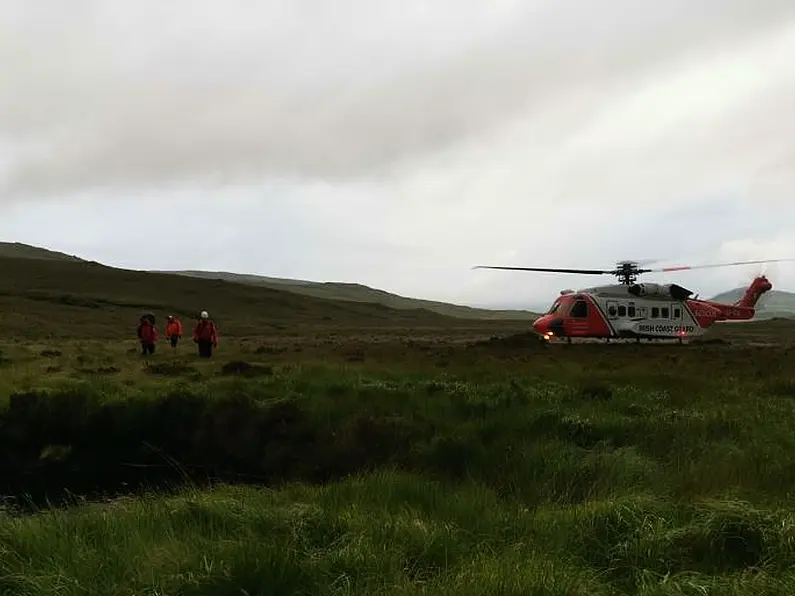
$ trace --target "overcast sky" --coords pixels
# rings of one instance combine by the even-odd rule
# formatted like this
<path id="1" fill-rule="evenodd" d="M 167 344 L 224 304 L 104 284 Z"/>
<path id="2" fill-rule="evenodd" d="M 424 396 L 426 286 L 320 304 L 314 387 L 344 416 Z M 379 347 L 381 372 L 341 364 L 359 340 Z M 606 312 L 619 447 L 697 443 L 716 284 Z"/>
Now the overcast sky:
<path id="1" fill-rule="evenodd" d="M 546 304 L 562 289 L 612 280 L 608 278 L 470 270 L 476 264 L 607 268 L 620 259 L 660 259 L 663 265 L 795 256 L 795 3 L 791 0 L 671 0 L 655 3 L 626 0 L 464 0 L 232 1 L 3 0 L 0 11 L 0 238 L 61 250 L 108 264 L 141 269 L 211 269 L 320 280 L 355 281 L 408 295 L 473 304 Z M 647 279 L 676 282 L 707 295 L 748 282 L 760 267 L 746 267 Z M 794 262 L 769 268 L 774 286 L 795 292 Z"/>

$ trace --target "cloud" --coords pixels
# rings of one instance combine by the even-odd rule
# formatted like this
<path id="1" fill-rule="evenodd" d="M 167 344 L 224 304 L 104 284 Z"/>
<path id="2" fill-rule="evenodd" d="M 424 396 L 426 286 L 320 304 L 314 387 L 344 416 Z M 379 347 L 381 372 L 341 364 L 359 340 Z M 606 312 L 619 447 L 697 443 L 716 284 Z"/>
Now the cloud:
<path id="1" fill-rule="evenodd" d="M 795 255 L 789 236 L 795 216 L 795 5 L 790 1 L 712 0 L 648 4 L 627 0 L 586 3 L 578 0 L 389 2 L 350 0 L 333 3 L 311 1 L 122 3 L 78 0 L 71 2 L 3 2 L 0 13 L 0 234 L 126 267 L 223 269 L 311 279 L 357 281 L 400 293 L 468 303 L 546 304 L 562 287 L 587 285 L 609 279 L 471 271 L 476 263 L 606 267 L 621 259 L 658 258 L 692 263 Z M 675 279 L 706 295 L 737 284 L 739 271 L 683 273 Z M 776 287 L 795 288 L 790 266 L 784 265 Z"/>
<path id="2" fill-rule="evenodd" d="M 7 159 L 4 195 L 29 197 L 99 188 L 160 186 L 203 179 L 209 183 L 276 178 L 344 179 L 387 176 L 464 142 L 485 147 L 493 136 L 527 120 L 542 124 L 549 115 L 566 124 L 564 130 L 546 129 L 553 161 L 610 141 L 631 152 L 627 137 L 644 144 L 670 126 L 680 126 L 693 101 L 708 109 L 734 97 L 748 81 L 757 88 L 769 85 L 764 72 L 732 82 L 723 53 L 737 54 L 737 47 L 760 43 L 795 16 L 795 6 L 788 2 L 708 1 L 696 5 L 681 0 L 650 6 L 624 0 L 590 4 L 579 2 L 423 2 L 391 3 L 354 0 L 321 7 L 316 2 L 212 3 L 208 1 L 171 2 L 166 5 L 83 2 L 39 5 L 6 17 L 0 50 L 11 59 L 0 75 L 0 87 L 15 91 L 0 95 L 0 133 L 17 147 Z M 683 100 L 682 89 L 696 84 L 716 65 L 722 69 L 712 78 L 730 94 Z M 691 66 L 685 76 L 665 72 L 701 58 L 710 64 Z M 772 58 L 781 65 L 790 59 L 783 44 Z M 648 112 L 656 102 L 667 114 L 667 123 Z M 652 83 L 661 74 L 670 78 L 667 87 Z M 742 73 L 759 61 L 749 57 Z M 561 102 L 570 109 L 559 114 Z"/>

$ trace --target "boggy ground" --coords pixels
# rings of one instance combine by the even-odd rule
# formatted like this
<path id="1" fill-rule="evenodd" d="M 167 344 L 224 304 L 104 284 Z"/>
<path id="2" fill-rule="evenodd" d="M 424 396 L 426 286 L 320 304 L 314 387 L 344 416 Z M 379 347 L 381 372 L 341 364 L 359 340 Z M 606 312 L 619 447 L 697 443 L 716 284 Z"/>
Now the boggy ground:
<path id="1" fill-rule="evenodd" d="M 214 360 L 200 363 L 187 343 L 175 356 L 162 344 L 154 358 L 142 360 L 134 344 L 95 341 L 3 344 L 0 383 L 0 476 L 10 507 L 0 531 L 0 594 L 641 594 L 795 594 L 795 457 L 795 352 L 785 322 L 721 329 L 714 344 L 543 346 L 524 337 L 492 339 L 488 330 L 357 332 L 224 340 Z M 62 504 L 66 488 L 79 506 L 31 513 L 31 505 Z M 162 488 L 184 482 L 167 495 Z"/>

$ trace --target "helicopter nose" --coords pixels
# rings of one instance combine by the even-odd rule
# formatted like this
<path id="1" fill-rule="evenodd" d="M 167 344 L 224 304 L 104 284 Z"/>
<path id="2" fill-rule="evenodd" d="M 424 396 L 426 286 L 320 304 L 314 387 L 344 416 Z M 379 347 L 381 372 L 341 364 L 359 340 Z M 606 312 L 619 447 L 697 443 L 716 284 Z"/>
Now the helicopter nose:
<path id="1" fill-rule="evenodd" d="M 536 333 L 547 338 L 548 339 L 554 336 L 559 337 L 563 336 L 563 320 L 552 315 L 545 315 L 536 320 L 533 324 L 533 328 Z"/>
<path id="2" fill-rule="evenodd" d="M 547 326 L 547 322 L 544 317 L 542 317 L 538 319 L 533 323 L 533 328 L 536 333 L 543 335 L 548 331 Z"/>

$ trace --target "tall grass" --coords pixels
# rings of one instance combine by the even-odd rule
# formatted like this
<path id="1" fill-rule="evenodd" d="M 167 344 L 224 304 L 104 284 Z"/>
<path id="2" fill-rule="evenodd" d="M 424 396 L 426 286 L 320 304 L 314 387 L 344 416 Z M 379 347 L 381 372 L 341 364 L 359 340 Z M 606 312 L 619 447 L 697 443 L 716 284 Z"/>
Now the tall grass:
<path id="1" fill-rule="evenodd" d="M 10 353 L 8 366 L 26 385 L 8 389 L 6 408 L 0 411 L 0 473 L 6 494 L 35 497 L 38 514 L 4 517 L 0 539 L 0 594 L 636 594 L 795 594 L 795 513 L 790 502 L 795 488 L 795 406 L 790 351 L 715 351 L 617 350 L 503 351 L 492 348 L 372 348 L 351 361 L 349 349 L 325 355 L 248 350 L 229 356 L 249 364 L 161 357 L 146 364 L 120 352 L 111 359 L 87 346 L 82 356 L 59 356 L 59 372 L 42 373 L 56 355 Z M 63 488 L 84 495 L 166 484 L 189 479 L 181 494 L 132 497 L 54 511 L 42 506 Z M 226 486 L 199 489 L 206 478 L 226 481 Z"/>
<path id="2" fill-rule="evenodd" d="M 224 488 L 167 498 L 155 497 L 4 521 L 0 535 L 0 592 L 19 596 L 46 594 L 411 594 L 569 594 L 791 594 L 795 585 L 792 513 L 778 510 L 759 511 L 747 503 L 722 500 L 680 505 L 655 496 L 629 496 L 567 507 L 547 505 L 532 509 L 504 500 L 476 483 L 442 484 L 413 475 L 379 472 L 323 487 L 290 486 L 277 491 L 249 488 Z"/>

